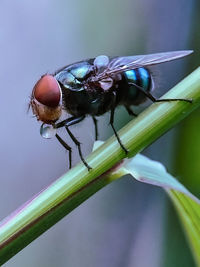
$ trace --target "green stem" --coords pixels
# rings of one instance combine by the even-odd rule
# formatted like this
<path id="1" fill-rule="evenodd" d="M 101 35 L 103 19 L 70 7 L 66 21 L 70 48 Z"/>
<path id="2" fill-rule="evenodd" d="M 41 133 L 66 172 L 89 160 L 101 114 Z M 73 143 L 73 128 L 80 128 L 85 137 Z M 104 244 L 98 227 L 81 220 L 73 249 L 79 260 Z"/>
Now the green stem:
<path id="1" fill-rule="evenodd" d="M 0 264 L 4 263 L 10 258 L 62 218 L 72 210 L 97 191 L 119 176 L 115 177 L 111 180 L 106 175 L 100 176 L 112 167 L 121 161 L 126 156 L 124 152 L 120 147 L 115 137 L 111 137 L 108 141 L 104 143 L 101 147 L 92 153 L 87 159 L 88 164 L 92 167 L 92 171 L 88 171 L 83 164 L 79 164 L 65 174 L 23 206 L 22 208 L 4 220 L 0 225 Z M 120 138 L 125 147 L 129 150 L 128 157 L 132 157 L 150 144 L 200 105 L 200 67 L 167 93 L 163 98 L 181 98 L 194 99 L 192 104 L 182 101 L 161 102 L 155 103 L 148 108 L 135 119 L 128 123 L 124 128 L 119 131 Z"/>

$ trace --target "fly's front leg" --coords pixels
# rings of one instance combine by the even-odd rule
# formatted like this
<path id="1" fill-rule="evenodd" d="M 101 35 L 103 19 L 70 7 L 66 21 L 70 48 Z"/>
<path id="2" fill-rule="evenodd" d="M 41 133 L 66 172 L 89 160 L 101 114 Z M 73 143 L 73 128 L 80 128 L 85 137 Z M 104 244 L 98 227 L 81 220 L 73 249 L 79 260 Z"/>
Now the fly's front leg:
<path id="1" fill-rule="evenodd" d="M 72 125 L 76 124 L 82 121 L 85 117 L 86 116 L 74 117 L 75 116 L 71 117 L 60 122 L 54 125 L 54 128 L 58 129 L 59 128 L 65 127 L 67 125 L 68 127 Z"/>
<path id="2" fill-rule="evenodd" d="M 146 91 L 140 86 L 134 83 L 129 83 L 133 85 L 143 93 L 145 93 L 143 94 L 153 102 L 167 102 L 171 101 L 169 102 L 174 101 L 182 101 L 190 103 L 192 103 L 192 99 L 184 99 L 180 98 L 170 99 L 156 99 L 150 92 Z"/>
<path id="3" fill-rule="evenodd" d="M 79 153 L 79 155 L 82 161 L 87 168 L 88 170 L 92 169 L 87 163 L 84 158 L 81 150 L 81 144 L 78 140 L 69 129 L 69 126 L 76 124 L 82 121 L 85 117 L 86 116 L 81 116 L 79 117 L 71 117 L 55 125 L 55 128 L 58 128 L 65 127 L 65 128 L 67 131 L 73 142 L 77 145 Z"/>
<path id="4" fill-rule="evenodd" d="M 58 128 L 56 124 L 49 125 L 45 127 L 45 124 L 43 123 L 40 128 L 40 133 L 43 138 L 47 138 L 48 139 L 53 137 L 54 136 L 56 137 L 59 142 L 69 153 L 69 168 L 71 168 L 72 164 L 72 150 L 70 146 L 57 134 L 57 130 L 55 129 L 62 127 L 62 123 L 64 122 L 62 122 L 58 124 L 59 126 Z"/>
<path id="5" fill-rule="evenodd" d="M 95 139 L 97 142 L 98 138 L 98 127 L 97 123 L 98 125 L 98 121 L 93 115 L 92 117 L 95 128 Z"/>
<path id="6" fill-rule="evenodd" d="M 118 142 L 123 150 L 124 150 L 126 154 L 128 154 L 128 150 L 126 149 L 122 143 L 114 126 L 114 115 L 116 103 L 116 94 L 117 93 L 113 92 L 113 99 L 111 111 L 110 118 L 110 124 L 118 141 Z"/>
<path id="7" fill-rule="evenodd" d="M 69 167 L 71 170 L 72 164 L 72 150 L 70 146 L 57 134 L 55 135 L 60 144 L 68 151 L 69 151 Z"/>
<path id="8" fill-rule="evenodd" d="M 67 131 L 73 142 L 77 145 L 79 153 L 79 155 L 82 161 L 86 167 L 87 167 L 88 171 L 92 169 L 85 160 L 82 154 L 81 148 L 81 144 L 72 133 L 69 129 L 67 125 L 65 127 Z"/>

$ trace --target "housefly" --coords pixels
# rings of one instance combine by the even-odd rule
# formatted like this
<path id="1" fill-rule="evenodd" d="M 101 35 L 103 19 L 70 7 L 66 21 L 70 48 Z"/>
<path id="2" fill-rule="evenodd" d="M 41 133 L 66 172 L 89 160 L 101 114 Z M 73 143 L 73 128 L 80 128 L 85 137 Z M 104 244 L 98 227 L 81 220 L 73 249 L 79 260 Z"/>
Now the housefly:
<path id="1" fill-rule="evenodd" d="M 149 68 L 154 65 L 177 59 L 191 54 L 194 51 L 186 50 L 152 54 L 121 57 L 110 57 L 103 55 L 97 56 L 96 58 L 85 60 L 72 64 L 66 66 L 60 69 L 53 74 L 44 74 L 35 85 L 32 91 L 30 103 L 33 113 L 39 121 L 43 122 L 41 129 L 41 136 L 49 138 L 55 135 L 59 142 L 63 145 L 65 149 L 69 151 L 69 166 L 71 169 L 71 158 L 72 152 L 71 148 L 57 133 L 58 128 L 64 127 L 75 144 L 77 145 L 80 157 L 85 166 L 90 170 L 91 168 L 85 160 L 82 154 L 80 142 L 75 137 L 69 127 L 80 122 L 88 115 L 92 117 L 95 127 L 95 134 L 97 140 L 98 134 L 96 117 L 110 111 L 110 124 L 119 143 L 119 144 L 126 154 L 129 153 L 121 141 L 114 126 L 114 120 L 115 108 L 120 105 L 124 106 L 130 115 L 137 116 L 130 107 L 133 105 L 138 105 L 143 102 L 148 98 L 154 102 L 173 101 L 177 100 L 191 102 L 191 100 L 185 99 L 157 99 L 150 93 L 154 88 L 154 81 L 151 72 Z M 63 109 L 67 111 L 72 117 L 59 121 Z"/>

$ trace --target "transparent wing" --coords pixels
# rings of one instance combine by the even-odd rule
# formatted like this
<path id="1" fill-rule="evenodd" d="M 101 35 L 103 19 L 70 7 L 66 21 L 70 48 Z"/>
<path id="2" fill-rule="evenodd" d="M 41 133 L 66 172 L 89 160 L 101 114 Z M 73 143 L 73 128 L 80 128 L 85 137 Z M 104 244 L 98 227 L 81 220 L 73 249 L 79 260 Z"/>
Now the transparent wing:
<path id="1" fill-rule="evenodd" d="M 113 74 L 116 74 L 121 73 L 127 70 L 134 69 L 142 67 L 146 67 L 178 59 L 186 56 L 192 53 L 194 51 L 190 50 L 185 50 L 181 51 L 177 51 L 158 53 L 145 55 L 141 55 L 122 57 L 118 57 L 111 59 L 106 69 L 103 70 L 103 72 L 98 74 L 98 79 L 102 79 Z"/>

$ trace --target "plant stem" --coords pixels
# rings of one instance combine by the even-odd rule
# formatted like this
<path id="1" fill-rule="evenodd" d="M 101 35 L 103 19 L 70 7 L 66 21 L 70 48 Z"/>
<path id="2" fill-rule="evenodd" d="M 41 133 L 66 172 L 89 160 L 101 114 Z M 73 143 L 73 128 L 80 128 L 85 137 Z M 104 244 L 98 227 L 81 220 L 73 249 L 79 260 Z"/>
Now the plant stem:
<path id="1" fill-rule="evenodd" d="M 0 225 L 0 264 L 4 263 L 10 258 L 62 218 L 89 197 L 113 180 L 120 178 L 115 176 L 111 179 L 104 175 L 100 176 L 127 156 L 119 145 L 114 135 L 98 149 L 95 151 L 86 159 L 92 170 L 88 172 L 87 168 L 81 163 L 69 171 L 40 193 L 18 210 L 3 221 Z M 192 104 L 184 101 L 159 102 L 152 105 L 118 132 L 123 145 L 129 150 L 128 157 L 132 157 L 150 144 L 200 105 L 200 67 L 191 74 L 167 93 L 163 98 L 184 98 L 193 100 Z"/>

